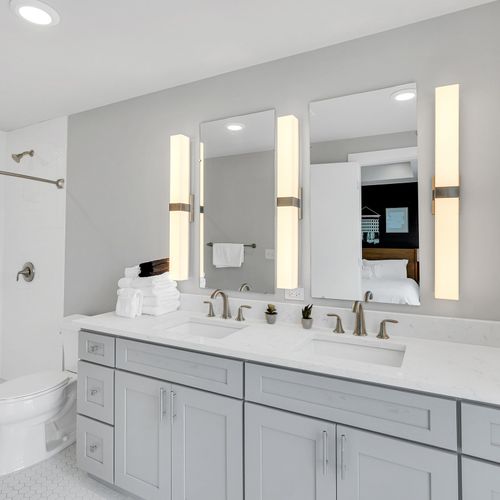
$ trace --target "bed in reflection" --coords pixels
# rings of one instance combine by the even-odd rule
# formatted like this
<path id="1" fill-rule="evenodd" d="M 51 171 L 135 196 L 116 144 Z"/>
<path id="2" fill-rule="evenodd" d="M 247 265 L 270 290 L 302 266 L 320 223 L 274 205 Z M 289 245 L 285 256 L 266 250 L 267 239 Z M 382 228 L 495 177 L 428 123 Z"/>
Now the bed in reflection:
<path id="1" fill-rule="evenodd" d="M 419 274 L 418 249 L 376 248 L 363 248 L 362 286 L 363 294 L 369 291 L 373 292 L 373 302 L 413 305 L 420 305 Z"/>

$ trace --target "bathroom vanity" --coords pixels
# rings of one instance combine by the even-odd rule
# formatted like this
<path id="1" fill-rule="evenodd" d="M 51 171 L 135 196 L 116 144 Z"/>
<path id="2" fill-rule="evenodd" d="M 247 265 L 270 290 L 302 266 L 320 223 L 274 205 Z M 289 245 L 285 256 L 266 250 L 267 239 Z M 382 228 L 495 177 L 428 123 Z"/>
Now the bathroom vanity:
<path id="1" fill-rule="evenodd" d="M 490 499 L 500 488 L 500 393 L 488 405 L 482 394 L 478 403 L 463 397 L 468 386 L 460 383 L 446 390 L 447 380 L 435 380 L 437 391 L 411 389 L 410 369 L 425 350 L 434 348 L 434 354 L 449 345 L 447 362 L 451 367 L 467 351 L 472 359 L 470 366 L 456 366 L 474 387 L 478 373 L 474 366 L 483 351 L 491 354 L 485 365 L 491 364 L 495 349 L 432 341 L 383 341 L 304 332 L 292 326 L 275 327 L 257 324 L 243 328 L 235 322 L 190 317 L 178 312 L 166 322 L 151 319 L 129 322 L 104 315 L 82 321 L 79 342 L 78 415 L 77 451 L 79 466 L 91 475 L 145 499 L 309 500 L 371 498 L 389 500 L 458 500 Z M 315 358 L 311 354 L 311 343 L 323 338 L 340 348 L 382 348 L 404 354 L 374 354 L 371 363 L 350 360 L 345 366 L 360 366 L 367 374 L 349 378 L 332 374 L 342 373 L 343 360 L 330 357 L 327 362 L 324 344 Z M 431 351 L 419 360 L 424 379 L 427 362 L 430 375 L 435 367 Z M 258 354 L 255 346 L 265 335 L 269 339 Z M 286 330 L 290 344 L 283 340 Z"/>

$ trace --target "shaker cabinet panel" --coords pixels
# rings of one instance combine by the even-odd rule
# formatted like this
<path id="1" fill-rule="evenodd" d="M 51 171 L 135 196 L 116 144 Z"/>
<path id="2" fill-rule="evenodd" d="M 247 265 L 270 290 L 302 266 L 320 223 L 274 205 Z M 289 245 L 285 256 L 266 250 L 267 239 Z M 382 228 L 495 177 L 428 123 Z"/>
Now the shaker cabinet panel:
<path id="1" fill-rule="evenodd" d="M 500 500 L 500 466 L 495 465 L 467 458 L 463 458 L 462 463 L 462 486 L 463 490 L 462 495 L 463 500 Z"/>
<path id="2" fill-rule="evenodd" d="M 334 500 L 336 479 L 335 474 L 335 425 L 330 423 L 311 418 L 251 404 L 245 404 L 245 500 Z"/>
<path id="3" fill-rule="evenodd" d="M 167 500 L 171 498 L 171 441 L 169 397 L 171 385 L 160 381 L 128 373 L 117 371 L 115 379 L 115 403 L 116 407 L 115 430 L 115 484 L 125 490 L 148 500 Z"/>
<path id="4" fill-rule="evenodd" d="M 172 399 L 172 482 L 173 500 L 205 500 L 209 499 L 226 500 L 243 500 L 243 405 L 242 401 L 185 387 L 173 386 Z"/>
<path id="5" fill-rule="evenodd" d="M 458 466 L 456 454 L 430 448 L 371 433 L 337 425 L 337 461 L 338 467 L 337 500 L 458 500 Z"/>

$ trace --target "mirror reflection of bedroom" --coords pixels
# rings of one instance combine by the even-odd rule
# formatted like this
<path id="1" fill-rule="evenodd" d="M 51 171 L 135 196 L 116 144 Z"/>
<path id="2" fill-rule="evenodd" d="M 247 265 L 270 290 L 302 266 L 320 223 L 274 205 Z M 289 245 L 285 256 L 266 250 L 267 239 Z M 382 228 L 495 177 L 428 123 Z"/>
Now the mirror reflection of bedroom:
<path id="1" fill-rule="evenodd" d="M 416 84 L 407 84 L 384 89 L 314 102 L 310 105 L 311 143 L 311 288 L 313 297 L 356 300 L 420 306 L 419 275 L 418 167 L 416 119 Z"/>

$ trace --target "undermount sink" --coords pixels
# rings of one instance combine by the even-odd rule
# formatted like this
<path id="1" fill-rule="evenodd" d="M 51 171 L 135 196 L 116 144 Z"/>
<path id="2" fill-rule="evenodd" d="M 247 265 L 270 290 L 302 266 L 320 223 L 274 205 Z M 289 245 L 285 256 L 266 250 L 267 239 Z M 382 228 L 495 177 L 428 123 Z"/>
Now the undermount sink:
<path id="1" fill-rule="evenodd" d="M 311 356 L 324 358 L 325 357 L 350 360 L 367 363 L 383 365 L 393 367 L 401 367 L 403 362 L 406 346 L 394 344 L 381 346 L 342 341 L 320 337 L 310 340 L 306 345 L 301 348 L 301 352 L 309 357 Z"/>
<path id="2" fill-rule="evenodd" d="M 229 326 L 218 324 L 211 324 L 200 322 L 190 320 L 175 326 L 170 327 L 163 330 L 162 334 L 172 338 L 172 337 L 179 338 L 205 338 L 220 339 L 228 336 L 238 331 L 240 329 L 233 326 Z"/>

